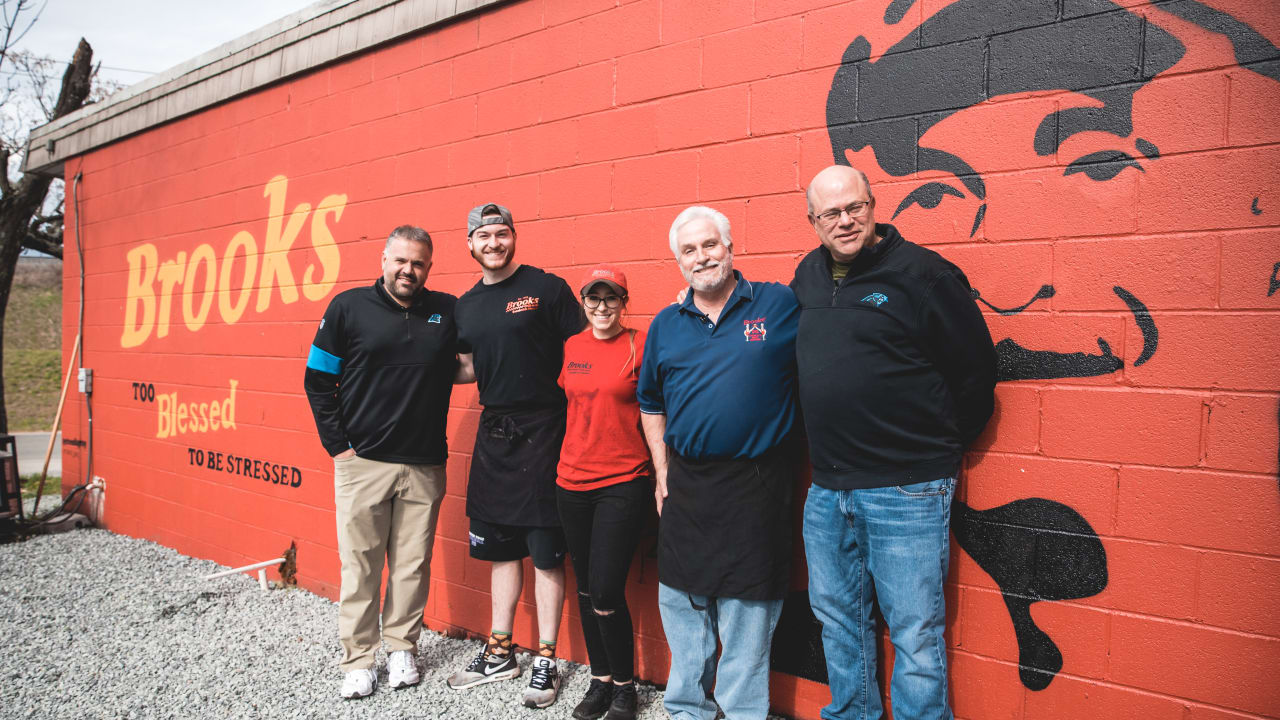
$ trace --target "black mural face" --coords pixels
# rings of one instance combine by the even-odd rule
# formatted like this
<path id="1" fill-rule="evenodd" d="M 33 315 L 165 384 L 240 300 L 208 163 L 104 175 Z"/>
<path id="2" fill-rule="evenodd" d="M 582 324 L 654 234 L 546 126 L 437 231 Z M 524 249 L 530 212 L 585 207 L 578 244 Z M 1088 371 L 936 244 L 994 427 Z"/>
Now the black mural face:
<path id="1" fill-rule="evenodd" d="M 1077 175 L 1102 184 L 1128 172 L 1146 172 L 1146 165 L 1160 156 L 1160 147 L 1146 135 L 1163 123 L 1145 110 L 1135 117 L 1135 96 L 1185 56 L 1186 45 L 1164 29 L 1108 0 L 1055 0 L 959 0 L 935 13 L 873 61 L 871 42 L 860 35 L 848 46 L 827 98 L 827 122 L 835 163 L 848 164 L 866 149 L 889 177 L 933 174 L 904 196 L 890 216 L 936 209 L 949 197 L 963 202 L 964 212 L 951 207 L 948 216 L 963 215 L 970 236 L 981 228 L 990 203 L 1002 201 L 983 169 L 1035 167 L 1056 155 L 1065 165 L 1062 197 L 1072 197 L 1066 178 Z M 1262 76 L 1280 81 L 1277 48 L 1245 23 L 1194 0 L 1159 3 L 1159 9 L 1229 39 L 1237 62 Z M 884 14 L 887 25 L 900 23 L 916 1 L 895 0 Z M 993 112 L 975 112 L 980 103 L 1004 96 L 1027 96 L 1026 102 L 1004 105 Z M 1079 212 L 1081 208 L 1023 208 L 1032 212 Z M 1061 90 L 1077 96 L 1047 95 Z M 1052 187 L 1043 196 L 1055 197 Z"/>
<path id="2" fill-rule="evenodd" d="M 880 28 L 854 29 L 826 101 L 827 124 L 835 163 L 856 166 L 882 183 L 902 178 L 908 186 L 887 188 L 881 208 L 910 240 L 966 239 L 994 222 L 1003 238 L 1107 235 L 1117 214 L 1130 221 L 1133 209 L 1106 207 L 1107 189 L 1161 171 L 1162 145 L 1176 146 L 1180 128 L 1167 117 L 1167 107 L 1194 114 L 1202 108 L 1155 81 L 1189 55 L 1188 40 L 1228 40 L 1231 55 L 1213 66 L 1237 64 L 1268 93 L 1280 92 L 1280 49 L 1239 18 L 1195 0 L 1156 0 L 1144 17 L 1109 0 L 956 0 L 911 28 L 924 11 L 915 0 L 890 0 Z M 999 586 L 1012 619 L 1020 653 L 1020 680 L 1030 690 L 1046 689 L 1064 663 L 1058 646 L 1031 618 L 1033 602 L 1089 597 L 1107 588 L 1107 553 L 1092 526 L 1072 508 L 1049 499 L 1029 498 L 978 511 L 958 501 L 953 506 L 953 529 L 958 543 Z M 1072 352 L 1027 349 L 1010 337 L 997 342 L 1000 380 L 1098 376 L 1119 371 L 1125 363 L 1100 336 L 1096 347 Z M 825 682 L 825 666 L 805 660 L 821 656 L 820 628 L 803 594 L 794 593 L 785 604 L 772 659 L 774 669 Z M 1158 349 L 1159 331 L 1145 304 L 1119 284 L 1113 294 L 1133 314 L 1144 344 L 1133 365 L 1146 363 Z M 994 306 L 975 290 L 975 298 L 1000 314 L 1017 314 L 1058 291 L 1045 284 L 1023 305 L 1007 309 Z M 1238 200 L 1255 216 L 1267 211 L 1252 191 Z M 1279 262 L 1272 271 L 1268 296 L 1280 289 Z M 875 49 L 867 36 L 902 38 Z M 1197 177 L 1194 182 L 1213 186 L 1221 178 Z M 1040 225 L 1019 234 L 1021 220 Z M 1187 212 L 1216 212 L 1213 207 L 1188 207 Z"/>

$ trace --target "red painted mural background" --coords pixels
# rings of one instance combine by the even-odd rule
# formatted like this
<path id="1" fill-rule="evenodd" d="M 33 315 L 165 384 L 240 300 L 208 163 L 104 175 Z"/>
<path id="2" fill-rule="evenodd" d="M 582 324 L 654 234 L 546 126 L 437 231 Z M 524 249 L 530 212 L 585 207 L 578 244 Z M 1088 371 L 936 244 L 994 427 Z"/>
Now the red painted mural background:
<path id="1" fill-rule="evenodd" d="M 296 541 L 301 586 L 335 598 L 338 578 L 330 461 L 320 446 L 301 385 L 306 353 L 326 303 L 337 291 L 371 281 L 385 234 L 403 222 L 428 228 L 437 246 L 429 286 L 460 295 L 479 278 L 464 243 L 466 210 L 487 200 L 508 204 L 518 221 L 518 259 L 573 278 L 584 264 L 618 262 L 632 278 L 632 321 L 642 326 L 682 285 L 665 232 L 684 205 L 711 204 L 733 222 L 735 265 L 749 277 L 785 281 L 816 240 L 804 217 L 803 186 L 824 165 L 849 161 L 872 176 L 880 219 L 959 264 L 980 293 L 993 339 L 1006 340 L 996 418 L 969 457 L 957 497 L 985 529 L 984 513 L 1034 498 L 1075 528 L 1064 533 L 1103 550 L 1102 572 L 1038 531 L 1030 548 L 993 544 L 982 564 L 955 545 L 948 596 L 954 710 L 959 718 L 1256 718 L 1280 715 L 1280 492 L 1276 486 L 1280 397 L 1280 246 L 1280 12 L 1274 2 L 1086 0 L 986 4 L 985 15 L 963 0 L 728 0 L 712 3 L 521 0 L 309 73 L 71 159 L 64 174 L 84 173 L 76 206 L 86 265 L 84 366 L 93 369 L 93 473 L 107 480 L 104 526 L 232 566 L 273 557 Z M 470 450 L 479 414 L 474 388 L 460 387 L 450 414 L 449 492 L 441 513 L 426 620 L 431 628 L 485 631 L 488 619 L 488 566 L 468 559 L 463 505 Z M 668 668 L 649 541 L 643 544 L 629 587 L 642 678 L 663 682 Z M 1061 670 L 1021 679 L 1019 633 L 995 576 L 1006 571 L 1022 584 L 1031 619 L 1061 653 Z M 774 672 L 774 707 L 797 717 L 817 717 L 826 686 L 786 672 Z M 69 402 L 64 423 L 64 477 L 82 477 L 89 430 L 84 402 Z M 64 347 L 76 336 L 78 259 L 66 253 Z M 1042 151 L 1047 116 L 1061 128 L 1084 116 L 1084 127 Z M 561 630 L 567 657 L 586 660 L 575 615 Z M 1093 578 L 1077 596 L 1046 594 L 1045 583 L 1081 587 L 1076 576 Z M 939 151 L 965 160 L 963 173 L 924 161 Z M 515 640 L 529 643 L 533 608 L 521 606 Z M 972 91 L 939 114 L 927 103 Z M 856 93 L 838 91 L 852 72 Z"/>

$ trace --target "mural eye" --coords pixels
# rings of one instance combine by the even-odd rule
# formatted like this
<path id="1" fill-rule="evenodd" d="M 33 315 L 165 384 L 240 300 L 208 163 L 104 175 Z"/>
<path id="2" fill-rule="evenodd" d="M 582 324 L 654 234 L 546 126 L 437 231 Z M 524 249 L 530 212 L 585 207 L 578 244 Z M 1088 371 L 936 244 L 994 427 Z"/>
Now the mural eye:
<path id="1" fill-rule="evenodd" d="M 903 199 L 893 214 L 891 219 L 897 217 L 902 211 L 915 204 L 927 209 L 935 209 L 941 202 L 944 195 L 952 195 L 959 198 L 965 197 L 961 191 L 947 184 L 938 182 L 929 182 L 914 190 Z"/>
<path id="2" fill-rule="evenodd" d="M 1064 176 L 1082 172 L 1094 181 L 1106 181 L 1115 177 L 1127 167 L 1132 167 L 1142 172 L 1146 172 L 1133 157 L 1122 151 L 1112 150 L 1092 153 L 1081 157 L 1069 164 L 1064 172 Z"/>

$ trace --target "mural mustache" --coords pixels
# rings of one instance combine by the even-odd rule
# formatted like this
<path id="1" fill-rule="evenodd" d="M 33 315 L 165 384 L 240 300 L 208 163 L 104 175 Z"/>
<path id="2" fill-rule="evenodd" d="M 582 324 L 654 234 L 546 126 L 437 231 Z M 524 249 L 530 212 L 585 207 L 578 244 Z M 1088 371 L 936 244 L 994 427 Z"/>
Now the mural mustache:
<path id="1" fill-rule="evenodd" d="M 1068 353 L 1026 349 L 1010 337 L 996 343 L 998 380 L 1048 379 L 1101 376 L 1123 369 L 1123 360 L 1112 353 L 1110 343 L 1098 336 L 1097 341 L 1101 354 L 1092 355 L 1082 352 Z M 1132 312 L 1143 337 L 1143 350 L 1133 363 L 1134 367 L 1142 365 L 1150 359 L 1158 347 L 1159 332 L 1147 307 L 1131 293 L 1119 286 L 1114 286 L 1113 290 Z M 976 288 L 972 292 L 974 298 L 1001 315 L 1015 315 L 1021 313 L 1038 300 L 1054 297 L 1056 291 L 1053 285 L 1043 285 L 1027 303 L 1013 309 L 1001 309 L 984 299 Z"/>

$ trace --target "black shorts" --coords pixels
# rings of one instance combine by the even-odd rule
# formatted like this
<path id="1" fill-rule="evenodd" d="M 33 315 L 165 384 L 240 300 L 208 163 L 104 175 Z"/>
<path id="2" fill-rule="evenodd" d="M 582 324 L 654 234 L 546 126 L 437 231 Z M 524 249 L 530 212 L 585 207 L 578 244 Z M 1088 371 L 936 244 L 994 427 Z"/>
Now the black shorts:
<path id="1" fill-rule="evenodd" d="M 488 523 L 471 517 L 469 536 L 471 557 L 480 560 L 495 562 L 519 560 L 530 556 L 535 568 L 545 570 L 557 568 L 563 564 L 566 552 L 566 543 L 562 529 L 558 527 L 525 527 Z"/>

